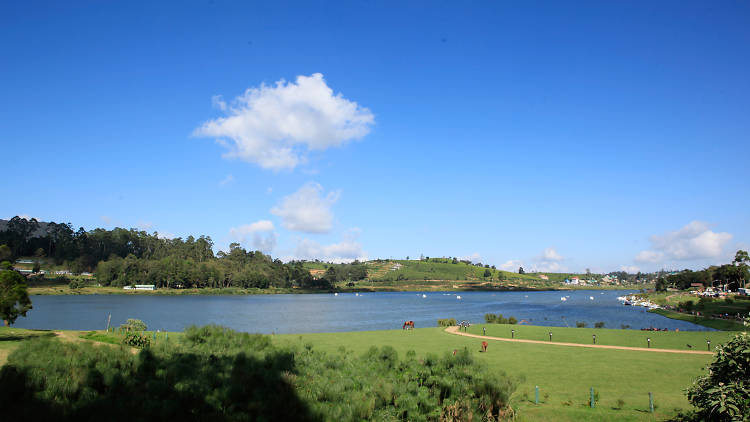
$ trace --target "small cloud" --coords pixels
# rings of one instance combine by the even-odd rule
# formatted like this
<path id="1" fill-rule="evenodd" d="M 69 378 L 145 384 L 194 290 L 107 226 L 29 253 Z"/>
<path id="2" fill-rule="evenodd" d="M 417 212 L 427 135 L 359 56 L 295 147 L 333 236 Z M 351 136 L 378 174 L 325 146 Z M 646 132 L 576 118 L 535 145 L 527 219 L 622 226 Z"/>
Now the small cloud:
<path id="1" fill-rule="evenodd" d="M 502 270 L 514 272 L 518 270 L 518 268 L 523 266 L 523 262 L 519 260 L 509 260 L 502 264 L 498 267 Z"/>
<path id="2" fill-rule="evenodd" d="M 295 259 L 301 259 L 310 260 L 317 259 L 328 262 L 341 263 L 347 263 L 356 260 L 363 261 L 367 261 L 367 255 L 363 250 L 361 243 L 358 240 L 360 230 L 355 228 L 350 230 L 344 234 L 344 238 L 341 242 L 327 245 L 322 245 L 315 241 L 306 238 L 298 241 L 295 253 Z"/>
<path id="3" fill-rule="evenodd" d="M 482 259 L 481 255 L 477 252 L 467 256 L 460 257 L 459 260 L 463 260 L 465 261 L 467 260 L 473 263 L 478 263 L 482 261 Z"/>
<path id="4" fill-rule="evenodd" d="M 111 217 L 105 215 L 101 215 L 103 216 L 100 216 L 101 221 L 103 222 L 107 225 L 111 225 L 113 221 Z"/>
<path id="5" fill-rule="evenodd" d="M 621 265 L 620 268 L 620 270 L 625 272 L 628 273 L 637 273 L 641 270 L 640 269 L 638 266 L 630 265 Z"/>
<path id="6" fill-rule="evenodd" d="M 250 238 L 255 249 L 269 254 L 275 247 L 277 243 L 277 235 L 274 231 L 275 227 L 270 220 L 260 220 L 260 221 L 230 229 L 230 235 L 241 242 L 246 243 Z"/>
<path id="7" fill-rule="evenodd" d="M 654 235 L 650 237 L 651 249 L 642 251 L 635 257 L 635 261 L 641 263 L 658 263 L 666 260 L 677 261 L 690 261 L 720 257 L 724 251 L 724 247 L 732 238 L 731 234 L 724 232 L 713 232 L 707 223 L 699 221 L 693 221 L 678 230 L 667 232 L 661 235 Z"/>
<path id="8" fill-rule="evenodd" d="M 270 210 L 272 214 L 282 218 L 282 225 L 289 230 L 308 233 L 327 233 L 332 229 L 333 223 L 332 205 L 339 199 L 340 192 L 336 191 L 323 195 L 323 187 L 316 183 L 307 183 L 296 192 L 283 198 L 281 202 Z"/>
<path id="9" fill-rule="evenodd" d="M 662 261 L 665 255 L 661 252 L 649 250 L 644 250 L 639 252 L 634 259 L 635 262 L 642 263 L 657 263 Z"/>
<path id="10" fill-rule="evenodd" d="M 262 84 L 258 87 L 249 88 L 229 105 L 220 96 L 213 96 L 212 102 L 216 108 L 224 112 L 226 116 L 207 121 L 194 131 L 195 136 L 213 137 L 228 150 L 224 157 L 235 158 L 273 170 L 293 169 L 306 160 L 306 152 L 311 151 L 322 151 L 363 137 L 368 134 L 374 122 L 374 115 L 367 109 L 333 92 L 319 72 L 308 76 L 298 76 L 294 82 L 279 80 L 273 87 Z"/>
<path id="11" fill-rule="evenodd" d="M 559 255 L 555 249 L 553 248 L 546 248 L 543 252 L 540 259 L 545 262 L 562 261 L 563 257 Z"/>
<path id="12" fill-rule="evenodd" d="M 139 230 L 144 231 L 149 231 L 152 227 L 153 229 L 153 223 L 149 222 L 141 221 L 139 221 L 136 226 Z"/>
<path id="13" fill-rule="evenodd" d="M 234 178 L 232 174 L 228 174 L 225 178 L 220 181 L 219 184 L 220 186 L 224 186 L 234 181 Z"/>
<path id="14" fill-rule="evenodd" d="M 212 105 L 212 106 L 222 111 L 226 111 L 227 109 L 227 105 L 222 96 L 220 95 L 215 95 L 211 97 Z"/>

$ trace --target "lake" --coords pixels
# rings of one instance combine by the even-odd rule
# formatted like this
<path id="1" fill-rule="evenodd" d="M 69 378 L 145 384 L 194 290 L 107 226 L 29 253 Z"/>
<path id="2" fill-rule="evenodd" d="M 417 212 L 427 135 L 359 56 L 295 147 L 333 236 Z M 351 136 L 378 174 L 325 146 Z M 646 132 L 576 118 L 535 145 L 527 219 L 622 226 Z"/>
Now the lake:
<path id="1" fill-rule="evenodd" d="M 399 329 L 405 320 L 414 320 L 417 327 L 434 327 L 438 318 L 455 318 L 481 324 L 486 313 L 502 313 L 506 318 L 512 316 L 534 325 L 575 327 L 577 321 L 584 321 L 592 328 L 595 322 L 603 321 L 606 328 L 619 328 L 627 324 L 633 329 L 652 327 L 686 330 L 710 330 L 705 327 L 648 313 L 645 308 L 622 305 L 616 298 L 635 291 L 587 291 L 513 292 L 386 292 L 370 293 L 274 295 L 224 296 L 91 295 L 32 296 L 33 308 L 26 318 L 20 317 L 14 325 L 21 328 L 86 330 L 105 329 L 108 315 L 112 315 L 111 326 L 117 326 L 129 318 L 141 319 L 153 330 L 180 331 L 191 325 L 219 324 L 240 331 L 266 333 L 307 333 Z"/>

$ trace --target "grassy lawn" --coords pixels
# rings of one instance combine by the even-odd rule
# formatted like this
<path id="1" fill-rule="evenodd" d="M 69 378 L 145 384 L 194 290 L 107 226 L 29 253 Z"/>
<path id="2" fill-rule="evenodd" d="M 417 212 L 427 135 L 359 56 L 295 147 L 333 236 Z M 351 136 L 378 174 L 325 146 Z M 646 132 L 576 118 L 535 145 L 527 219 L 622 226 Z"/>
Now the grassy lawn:
<path id="1" fill-rule="evenodd" d="M 549 333 L 552 332 L 552 341 L 582 344 L 593 344 L 592 335 L 596 335 L 596 344 L 633 347 L 648 347 L 647 337 L 651 339 L 651 348 L 686 350 L 691 350 L 687 345 L 693 345 L 693 350 L 707 351 L 706 339 L 710 340 L 712 348 L 733 338 L 734 333 L 719 331 L 706 332 L 684 331 L 680 332 L 668 331 L 643 331 L 637 330 L 552 327 L 500 324 L 482 324 L 469 327 L 467 332 L 474 334 L 482 335 L 485 327 L 487 336 L 506 338 L 511 338 L 511 330 L 515 330 L 515 338 L 519 339 L 549 341 Z"/>
<path id="2" fill-rule="evenodd" d="M 444 333 L 443 328 L 423 328 L 408 331 L 398 330 L 338 333 L 321 333 L 271 336 L 275 343 L 301 346 L 310 345 L 317 350 L 333 353 L 363 353 L 372 346 L 391 345 L 401 356 L 413 349 L 420 357 L 430 353 L 443 355 L 457 349 L 467 348 L 476 359 L 486 362 L 491 370 L 503 371 L 521 380 L 512 401 L 521 421 L 657 420 L 666 418 L 690 407 L 683 392 L 713 358 L 708 355 L 691 355 L 596 349 L 491 341 L 487 353 L 479 352 L 481 340 Z M 733 334 L 725 332 L 647 332 L 611 329 L 582 329 L 553 327 L 553 341 L 590 344 L 592 333 L 597 334 L 597 343 L 628 346 L 643 346 L 645 336 L 652 336 L 652 347 L 686 349 L 685 344 L 695 344 L 697 349 L 705 351 L 705 337 L 710 337 L 713 345 L 726 341 Z M 520 325 L 486 324 L 487 335 L 510 338 L 510 329 L 515 329 L 518 338 L 546 340 L 550 328 Z M 4 362 L 8 353 L 22 341 L 35 336 L 53 334 L 46 331 L 0 328 L 0 362 Z M 71 332 L 83 339 L 118 344 L 121 337 L 118 333 L 92 332 Z M 181 333 L 164 333 L 157 333 L 157 343 L 178 341 Z M 598 393 L 599 399 L 594 410 L 588 407 L 590 386 Z M 648 391 L 653 393 L 656 406 L 655 415 L 648 412 Z M 534 386 L 540 387 L 540 404 L 534 404 Z M 469 331 L 476 334 L 482 334 L 482 325 L 474 325 Z M 622 409 L 617 403 L 623 401 Z"/>
<path id="3" fill-rule="evenodd" d="M 513 398 L 513 404 L 519 411 L 519 420 L 549 421 L 566 420 L 646 420 L 663 419 L 690 406 L 683 391 L 712 359 L 709 355 L 689 355 L 594 349 L 505 342 L 491 342 L 487 353 L 480 353 L 480 340 L 445 333 L 439 328 L 424 328 L 411 331 L 394 330 L 384 331 L 288 335 L 274 335 L 274 341 L 286 343 L 311 344 L 317 349 L 332 352 L 362 353 L 372 346 L 391 345 L 401 354 L 413 349 L 419 355 L 430 353 L 442 354 L 466 347 L 477 359 L 485 361 L 494 370 L 501 370 L 523 380 Z M 610 331 L 606 341 L 627 344 L 635 339 L 627 336 L 641 334 L 622 330 L 597 330 L 601 332 Z M 671 344 L 686 343 L 693 340 L 694 333 L 669 333 L 676 337 Z M 599 393 L 600 400 L 595 409 L 588 408 L 589 390 L 591 386 Z M 567 340 L 590 338 L 589 330 L 583 329 L 579 335 L 570 329 Z M 653 392 L 656 408 L 654 416 L 648 412 L 648 392 Z M 540 386 L 540 405 L 534 404 L 534 388 Z M 538 328 L 540 333 L 548 328 L 524 326 L 520 329 Z M 616 333 L 627 337 L 622 340 L 614 340 Z M 720 333 L 716 340 L 726 339 L 728 334 Z M 625 402 L 621 409 L 617 409 L 619 399 Z M 527 335 L 538 334 L 532 330 L 528 330 Z M 497 326 L 498 334 L 505 326 Z"/>
<path id="4" fill-rule="evenodd" d="M 693 315 L 662 309 L 656 309 L 648 311 L 650 312 L 658 314 L 672 319 L 681 320 L 724 331 L 743 331 L 746 327 L 741 323 L 736 321 L 728 320 L 699 317 Z"/>
<path id="5" fill-rule="evenodd" d="M 50 336 L 55 336 L 51 331 L 39 330 L 29 330 L 0 326 L 0 367 L 7 361 L 7 358 L 11 351 L 15 349 L 20 343 L 22 341 L 37 337 Z"/>

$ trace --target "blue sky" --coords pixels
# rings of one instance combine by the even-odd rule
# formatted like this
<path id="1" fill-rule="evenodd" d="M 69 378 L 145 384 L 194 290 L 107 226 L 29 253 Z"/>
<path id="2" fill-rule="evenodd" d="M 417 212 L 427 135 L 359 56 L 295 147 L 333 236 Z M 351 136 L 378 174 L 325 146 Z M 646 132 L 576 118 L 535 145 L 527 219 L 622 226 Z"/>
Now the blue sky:
<path id="1" fill-rule="evenodd" d="M 432 256 L 470 257 L 508 269 L 535 268 L 543 271 L 696 268 L 725 261 L 750 243 L 750 205 L 747 167 L 750 136 L 750 4 L 745 1 L 709 2 L 268 2 L 256 4 L 215 0 L 199 2 L 4 2 L 0 7 L 0 139 L 4 155 L 0 218 L 23 215 L 86 227 L 138 227 L 168 236 L 210 235 L 221 250 L 234 240 L 282 258 L 345 259 Z"/>

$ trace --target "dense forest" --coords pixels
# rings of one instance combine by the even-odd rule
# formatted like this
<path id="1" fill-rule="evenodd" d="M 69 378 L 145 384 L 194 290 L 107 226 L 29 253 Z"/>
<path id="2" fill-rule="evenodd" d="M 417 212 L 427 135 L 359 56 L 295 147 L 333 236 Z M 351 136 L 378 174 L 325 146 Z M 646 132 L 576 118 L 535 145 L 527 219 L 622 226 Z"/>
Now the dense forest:
<path id="1" fill-rule="evenodd" d="M 87 232 L 83 227 L 75 231 L 70 223 L 41 222 L 15 217 L 8 221 L 0 220 L 0 261 L 30 256 L 51 260 L 58 265 L 63 265 L 73 273 L 94 272 L 99 283 L 103 285 L 122 286 L 137 284 L 154 284 L 158 287 L 185 288 L 215 287 L 264 288 L 274 287 L 283 288 L 331 289 L 336 281 L 349 280 L 358 280 L 367 276 L 364 266 L 358 263 L 332 267 L 321 277 L 315 279 L 300 261 L 283 262 L 257 251 L 247 251 L 237 243 L 232 243 L 228 252 L 213 253 L 213 240 L 207 236 L 168 239 L 139 230 L 118 228 L 110 230 L 98 228 Z"/>

